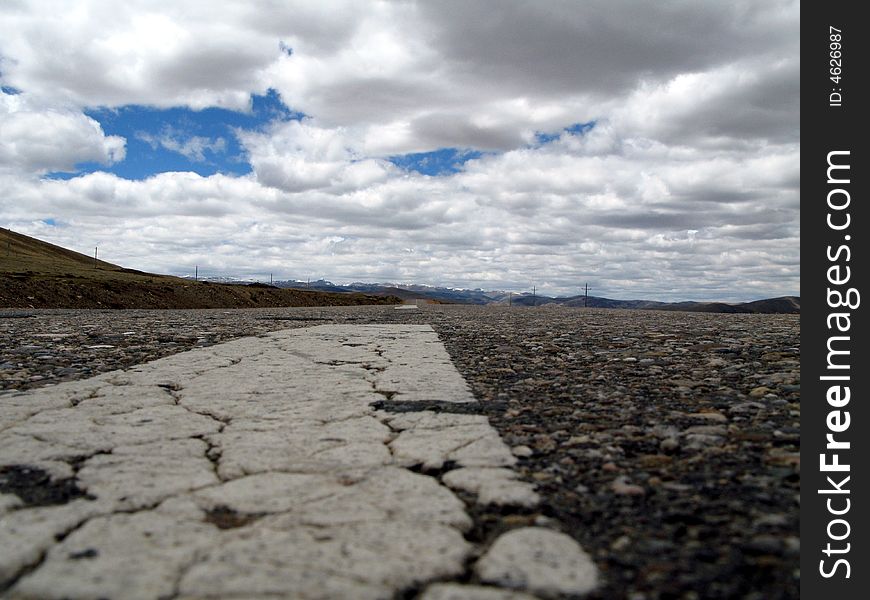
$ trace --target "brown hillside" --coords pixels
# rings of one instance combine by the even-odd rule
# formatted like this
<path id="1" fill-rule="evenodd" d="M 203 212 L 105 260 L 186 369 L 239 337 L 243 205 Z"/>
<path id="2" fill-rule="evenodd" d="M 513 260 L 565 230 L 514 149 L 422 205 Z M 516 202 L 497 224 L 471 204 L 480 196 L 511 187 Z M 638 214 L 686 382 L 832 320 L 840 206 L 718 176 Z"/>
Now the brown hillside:
<path id="1" fill-rule="evenodd" d="M 231 308 L 374 304 L 392 304 L 401 302 L 399 298 L 356 294 L 345 294 L 289 289 L 280 289 L 260 284 L 248 285 L 235 285 L 198 282 L 171 276 L 152 274 L 124 268 L 104 261 L 96 261 L 91 257 L 0 227 L 0 307 L 13 308 Z"/>

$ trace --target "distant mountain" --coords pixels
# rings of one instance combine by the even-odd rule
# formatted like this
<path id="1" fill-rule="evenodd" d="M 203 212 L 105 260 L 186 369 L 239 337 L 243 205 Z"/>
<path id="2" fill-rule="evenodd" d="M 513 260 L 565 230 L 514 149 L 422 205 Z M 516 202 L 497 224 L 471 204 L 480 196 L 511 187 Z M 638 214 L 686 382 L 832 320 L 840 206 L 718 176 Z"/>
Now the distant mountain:
<path id="1" fill-rule="evenodd" d="M 741 303 L 707 302 L 664 302 L 645 300 L 620 300 L 591 296 L 552 297 L 525 293 L 514 293 L 499 291 L 470 290 L 419 285 L 404 285 L 380 283 L 354 283 L 342 285 L 323 280 L 313 282 L 287 281 L 274 282 L 275 286 L 334 292 L 359 292 L 372 295 L 394 295 L 406 300 L 421 299 L 443 303 L 470 304 L 484 305 L 493 304 L 528 306 L 559 305 L 569 307 L 577 307 L 654 310 L 729 313 L 761 313 L 800 314 L 800 298 L 793 296 L 774 298 Z"/>
<path id="2" fill-rule="evenodd" d="M 800 297 L 785 297 L 761 300 L 743 303 L 706 302 L 695 302 L 687 301 L 670 303 L 645 300 L 617 300 L 593 296 L 558 297 L 522 295 L 514 298 L 511 303 L 524 306 L 556 304 L 569 307 L 580 307 L 652 310 L 728 313 L 781 313 L 796 314 L 800 313 Z"/>
<path id="3" fill-rule="evenodd" d="M 740 306 L 750 309 L 752 312 L 765 313 L 781 313 L 800 314 L 800 297 L 790 296 L 781 297 L 754 301 L 745 303 Z"/>

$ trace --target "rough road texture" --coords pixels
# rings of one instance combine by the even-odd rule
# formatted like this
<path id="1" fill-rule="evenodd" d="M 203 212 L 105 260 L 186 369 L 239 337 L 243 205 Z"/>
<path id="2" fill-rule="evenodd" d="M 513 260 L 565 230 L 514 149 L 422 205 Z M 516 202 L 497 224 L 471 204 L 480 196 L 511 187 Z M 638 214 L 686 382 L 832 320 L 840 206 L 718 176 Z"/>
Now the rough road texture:
<path id="1" fill-rule="evenodd" d="M 426 408 L 438 413 L 486 415 L 519 459 L 509 474 L 536 484 L 540 505 L 508 511 L 473 503 L 465 506 L 473 524 L 464 539 L 485 550 L 503 533 L 534 524 L 566 532 L 590 553 L 599 571 L 600 585 L 590 598 L 799 598 L 799 318 L 791 315 L 737 315 L 568 309 L 510 309 L 446 306 L 403 311 L 383 307 L 233 311 L 38 311 L 7 313 L 0 326 L 0 383 L 7 388 L 39 387 L 65 378 L 74 379 L 219 341 L 285 327 L 306 327 L 323 323 L 429 323 L 435 329 L 479 402 L 447 405 L 435 402 L 391 402 L 388 413 L 396 416 Z M 473 579 L 423 589 L 424 598 L 526 598 L 529 594 L 482 587 Z M 60 479 L 33 485 L 40 474 L 21 475 L 21 493 L 29 497 L 54 496 L 81 503 L 83 491 Z M 452 468 L 440 477 L 463 480 L 462 469 Z M 456 494 L 467 500 L 467 493 L 454 482 Z"/>
<path id="2" fill-rule="evenodd" d="M 507 469 L 517 461 L 484 416 L 423 411 L 394 414 L 372 408 L 375 401 L 465 403 L 475 402 L 432 329 L 424 325 L 324 325 L 240 340 L 172 356 L 128 370 L 5 397 L 0 424 L 2 467 L 5 512 L 1 524 L 0 577 L 12 598 L 162 598 L 185 597 L 387 598 L 437 579 L 462 577 L 478 552 L 462 535 L 473 527 L 464 502 L 428 472 L 443 470 L 448 463 L 464 475 L 453 486 L 471 492 L 489 491 L 485 502 L 508 506 L 518 499 L 527 507 L 538 502 L 530 484 L 516 480 Z M 555 590 L 576 588 L 575 575 L 562 568 L 550 576 Z M 53 500 L 49 492 L 61 484 L 71 492 Z M 594 570 L 583 575 L 587 587 L 596 585 Z M 572 558 L 592 563 L 578 545 Z M 41 500 L 31 497 L 37 489 L 47 496 Z M 25 479 L 41 478 L 26 489 Z"/>

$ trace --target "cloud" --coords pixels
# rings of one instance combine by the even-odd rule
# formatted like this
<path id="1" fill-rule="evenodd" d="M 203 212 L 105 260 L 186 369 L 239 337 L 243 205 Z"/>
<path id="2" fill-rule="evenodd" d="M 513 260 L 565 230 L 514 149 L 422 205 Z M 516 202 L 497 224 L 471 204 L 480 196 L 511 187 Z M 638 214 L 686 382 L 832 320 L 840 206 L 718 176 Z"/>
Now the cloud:
<path id="1" fill-rule="evenodd" d="M 57 0 L 46 0 L 20 5 L 0 6 L 0 55 L 8 58 L 2 62 L 4 82 L 42 99 L 48 98 L 82 106 L 117 106 L 139 104 L 165 107 L 183 105 L 198 109 L 210 106 L 244 109 L 249 106 L 251 90 L 266 91 L 261 82 L 261 71 L 282 55 L 276 41 L 232 24 L 243 19 L 251 9 L 225 4 L 217 10 L 210 2 L 158 2 L 132 1 L 121 4 L 98 1 L 77 3 L 73 11 L 68 3 Z"/>
<path id="2" fill-rule="evenodd" d="M 74 171 L 76 163 L 95 162 L 106 165 L 123 160 L 125 156 L 125 139 L 118 136 L 106 136 L 98 122 L 76 111 L 53 108 L 30 106 L 27 98 L 19 94 L 8 94 L 0 92 L 0 170 L 15 170 L 24 174 L 39 174 L 54 171 Z"/>
<path id="3" fill-rule="evenodd" d="M 142 247 L 123 258 L 138 268 L 163 270 L 180 268 L 159 257 L 168 255 L 177 264 L 194 255 L 201 268 L 237 274 L 276 272 L 288 277 L 321 276 L 339 280 L 374 279 L 429 282 L 476 287 L 538 286 L 568 293 L 581 281 L 592 280 L 597 290 L 619 296 L 688 297 L 728 297 L 791 292 L 799 276 L 797 207 L 798 189 L 782 183 L 786 165 L 799 163 L 797 148 L 771 150 L 764 156 L 724 158 L 713 151 L 698 151 L 692 160 L 678 162 L 655 146 L 591 155 L 569 135 L 552 144 L 474 159 L 455 175 L 436 177 L 393 171 L 377 162 L 376 177 L 352 182 L 349 174 L 358 163 L 348 137 L 295 120 L 245 140 L 256 169 L 249 177 L 201 176 L 191 173 L 167 173 L 136 183 L 98 172 L 66 182 L 46 181 L 36 191 L 23 186 L 12 192 L 24 207 L 21 222 L 30 214 L 74 214 L 73 224 L 96 232 L 131 229 L 179 239 L 155 254 Z M 709 181 L 717 181 L 723 192 L 716 193 Z M 770 277 L 764 277 L 760 264 L 770 267 Z M 757 281 L 735 288 L 735 281 Z"/>
<path id="4" fill-rule="evenodd" d="M 633 134 L 673 144 L 703 145 L 720 150 L 739 149 L 758 143 L 794 143 L 798 141 L 798 130 L 795 124 L 799 118 L 799 62 L 796 54 L 770 63 L 762 63 L 755 59 L 717 67 L 705 72 L 687 72 L 656 84 L 643 83 L 626 98 L 611 103 L 610 116 Z"/>
<path id="5" fill-rule="evenodd" d="M 365 159 L 359 149 L 361 141 L 345 130 L 320 128 L 309 120 L 301 121 L 276 122 L 264 132 L 238 132 L 239 138 L 249 155 L 249 159 L 259 181 L 265 185 L 290 192 L 301 192 L 311 190 L 319 190 L 337 193 L 366 188 L 385 180 L 398 170 L 385 160 Z"/>
<path id="6" fill-rule="evenodd" d="M 511 2 L 493 12 L 490 5 L 464 2 L 390 3 L 347 2 L 335 10 L 324 10 L 303 2 L 279 3 L 264 10 L 261 5 L 163 2 L 83 3 L 77 11 L 64 10 L 64 3 L 32 2 L 29 10 L 5 7 L 0 32 L 0 55 L 15 58 L 3 62 L 3 81 L 39 97 L 59 98 L 84 107 L 134 105 L 247 108 L 252 94 L 274 87 L 292 108 L 317 117 L 324 127 L 369 126 L 374 131 L 391 130 L 393 145 L 376 150 L 381 155 L 455 147 L 504 150 L 529 141 L 535 131 L 549 131 L 601 116 L 619 98 L 645 91 L 663 96 L 656 116 L 680 126 L 680 115 L 662 114 L 671 99 L 700 107 L 691 128 L 705 122 L 705 116 L 720 116 L 707 129 L 753 133 L 768 109 L 781 111 L 784 98 L 794 98 L 799 17 L 795 2 L 752 3 L 636 2 L 551 2 L 544 9 L 535 3 Z M 740 112 L 722 111 L 705 100 L 711 91 Z M 787 128 L 797 107 L 778 123 Z M 52 44 L 33 44 L 37 39 L 52 39 Z M 730 114 L 732 123 L 722 123 L 721 116 Z"/>
<path id="7" fill-rule="evenodd" d="M 166 125 L 158 136 L 147 132 L 138 132 L 136 137 L 148 144 L 154 149 L 161 147 L 184 156 L 190 161 L 202 163 L 207 161 L 205 151 L 216 154 L 225 152 L 227 145 L 225 138 L 219 137 L 213 139 L 201 136 L 191 136 L 177 131 Z"/>

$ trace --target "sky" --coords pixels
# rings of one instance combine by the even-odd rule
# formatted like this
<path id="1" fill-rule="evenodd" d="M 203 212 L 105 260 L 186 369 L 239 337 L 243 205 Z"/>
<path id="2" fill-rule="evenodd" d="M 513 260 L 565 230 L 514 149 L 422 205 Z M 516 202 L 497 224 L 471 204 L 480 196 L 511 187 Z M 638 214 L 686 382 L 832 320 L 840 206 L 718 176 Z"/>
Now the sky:
<path id="1" fill-rule="evenodd" d="M 777 0 L 698 2 L 693 0 L 409 1 L 94 1 L 10 0 L 0 4 L 0 226 L 70 248 L 131 268 L 171 274 L 285 279 L 408 283 L 572 295 L 588 283 L 590 295 L 624 299 L 741 301 L 799 293 L 799 110 L 799 2 Z"/>

